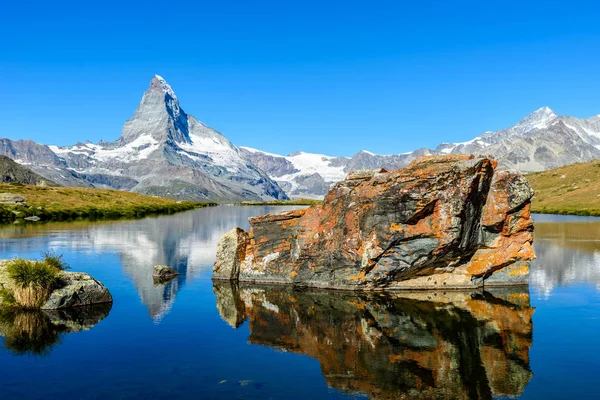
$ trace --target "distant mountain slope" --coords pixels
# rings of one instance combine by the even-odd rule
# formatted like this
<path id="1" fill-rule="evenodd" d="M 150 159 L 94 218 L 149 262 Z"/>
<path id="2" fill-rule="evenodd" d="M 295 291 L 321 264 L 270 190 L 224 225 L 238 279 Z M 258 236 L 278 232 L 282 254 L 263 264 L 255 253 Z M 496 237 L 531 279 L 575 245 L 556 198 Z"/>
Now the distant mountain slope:
<path id="1" fill-rule="evenodd" d="M 532 212 L 560 214 L 593 215 L 600 216 L 600 159 L 587 163 L 575 163 L 552 170 L 527 174 L 526 176 L 536 193 L 532 201 Z"/>
<path id="2" fill-rule="evenodd" d="M 121 136 L 116 142 L 82 143 L 67 147 L 45 146 L 29 141 L 0 140 L 0 152 L 31 168 L 39 174 L 64 185 L 97 187 L 129 190 L 145 194 L 184 199 L 219 201 L 268 200 L 287 199 L 285 192 L 265 173 L 242 157 L 241 151 L 224 136 L 184 112 L 171 86 L 159 75 L 153 78 L 134 115 L 123 127 Z"/>
<path id="3" fill-rule="evenodd" d="M 600 158 L 600 115 L 586 119 L 564 116 L 557 116 L 549 107 L 544 107 L 531 114 L 510 128 L 494 132 L 487 132 L 469 142 L 439 145 L 435 152 L 445 154 L 452 153 L 456 154 L 483 153 L 494 155 L 500 162 L 501 166 L 508 169 L 515 169 L 525 172 L 545 170 L 576 162 L 584 162 Z"/>
<path id="4" fill-rule="evenodd" d="M 352 158 L 338 157 L 304 153 L 295 153 L 289 156 L 282 156 L 253 149 L 242 147 L 243 153 L 247 160 L 258 165 L 282 186 L 291 197 L 322 197 L 329 185 L 342 179 L 348 172 L 361 169 L 384 168 L 391 170 L 404 167 L 419 156 L 449 154 L 474 154 L 493 155 L 499 162 L 501 168 L 530 172 L 549 169 L 576 162 L 585 162 L 600 158 L 600 115 L 587 119 L 582 119 L 565 116 L 557 116 L 549 107 L 542 107 L 509 128 L 495 132 L 486 132 L 474 139 L 463 143 L 443 143 L 435 149 L 421 149 L 402 154 L 378 155 L 364 150 L 357 153 Z M 299 166 L 293 161 L 296 154 L 302 154 L 303 163 Z"/>
<path id="5" fill-rule="evenodd" d="M 0 155 L 0 181 L 3 183 L 21 183 L 27 185 L 50 186 L 58 186 L 56 183 L 41 176 L 14 161 L 9 157 Z"/>
<path id="6" fill-rule="evenodd" d="M 240 147 L 245 158 L 269 174 L 289 196 L 294 197 L 312 198 L 324 196 L 332 182 L 343 180 L 346 174 L 345 167 L 351 159 L 343 157 L 329 157 L 324 155 L 300 152 L 284 156 L 277 155 L 246 147 Z"/>

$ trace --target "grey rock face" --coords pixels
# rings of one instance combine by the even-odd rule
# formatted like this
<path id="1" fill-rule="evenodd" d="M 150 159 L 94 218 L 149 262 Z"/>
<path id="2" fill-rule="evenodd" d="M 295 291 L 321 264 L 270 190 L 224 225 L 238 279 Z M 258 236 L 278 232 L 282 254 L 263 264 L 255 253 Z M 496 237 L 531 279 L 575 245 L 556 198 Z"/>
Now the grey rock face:
<path id="1" fill-rule="evenodd" d="M 0 153 L 29 166 L 37 173 L 58 183 L 71 186 L 85 186 L 131 190 L 139 193 L 184 199 L 216 201 L 264 200 L 287 199 L 286 194 L 265 172 L 243 158 L 241 151 L 221 134 L 184 112 L 173 90 L 162 77 L 154 76 L 133 117 L 124 124 L 121 137 L 116 142 L 82 143 L 67 147 L 45 146 L 29 141 L 12 141 L 5 139 L 0 140 Z"/>
<path id="2" fill-rule="evenodd" d="M 49 186 L 56 186 L 56 184 L 50 180 L 46 179 L 27 168 L 17 163 L 7 156 L 0 156 L 0 182 L 5 183 L 18 183 L 30 185 Z"/>
<path id="3" fill-rule="evenodd" d="M 53 291 L 47 301 L 41 308 L 44 310 L 51 310 L 76 307 L 93 305 L 97 304 L 112 303 L 112 296 L 106 287 L 100 282 L 92 278 L 89 274 L 76 272 L 62 272 L 60 278 L 61 282 L 61 286 Z"/>
<path id="4" fill-rule="evenodd" d="M 217 261 L 214 265 L 213 272 L 213 279 L 235 280 L 238 279 L 241 263 L 245 257 L 246 247 L 246 243 L 249 237 L 247 233 L 240 228 L 235 228 L 223 235 L 218 245 L 217 252 Z"/>

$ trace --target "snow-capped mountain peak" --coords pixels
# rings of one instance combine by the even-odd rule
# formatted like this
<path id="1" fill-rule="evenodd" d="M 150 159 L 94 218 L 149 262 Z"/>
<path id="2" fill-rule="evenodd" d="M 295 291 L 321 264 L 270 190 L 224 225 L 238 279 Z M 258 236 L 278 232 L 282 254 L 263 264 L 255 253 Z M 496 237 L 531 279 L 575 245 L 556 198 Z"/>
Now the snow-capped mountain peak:
<path id="1" fill-rule="evenodd" d="M 548 127 L 557 117 L 553 110 L 546 106 L 541 108 L 528 115 L 520 121 L 513 128 L 520 133 L 525 133 L 535 129 L 540 129 Z"/>
<path id="2" fill-rule="evenodd" d="M 165 79 L 159 75 L 155 75 L 151 81 L 150 90 L 159 90 L 170 95 L 173 99 L 177 99 L 177 97 L 171 86 L 167 83 Z"/>
<path id="3" fill-rule="evenodd" d="M 146 90 L 138 107 L 132 119 L 128 120 L 123 128 L 120 141 L 124 143 L 130 143 L 136 141 L 142 136 L 151 135 L 154 140 L 161 143 L 169 141 L 180 143 L 191 143 L 188 127 L 188 116 L 180 106 L 179 101 L 172 88 L 161 76 L 155 74 L 150 83 L 150 87 Z"/>
<path id="4" fill-rule="evenodd" d="M 26 144 L 6 140 L 6 145 L 0 144 L 0 152 L 31 163 L 32 168 L 58 183 L 76 186 L 97 186 L 130 190 L 142 193 L 187 199 L 227 201 L 285 199 L 286 195 L 264 172 L 243 158 L 240 150 L 221 134 L 184 112 L 171 86 L 161 76 L 157 75 L 152 78 L 132 118 L 124 124 L 120 138 L 114 142 L 80 143 L 73 146 L 47 146 L 35 144 L 34 149 Z"/>

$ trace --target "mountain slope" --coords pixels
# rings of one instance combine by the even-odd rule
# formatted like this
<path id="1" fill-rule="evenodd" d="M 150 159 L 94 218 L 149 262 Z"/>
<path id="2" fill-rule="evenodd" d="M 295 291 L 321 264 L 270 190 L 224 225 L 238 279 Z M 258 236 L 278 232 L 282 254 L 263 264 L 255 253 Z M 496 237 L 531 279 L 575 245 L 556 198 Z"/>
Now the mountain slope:
<path id="1" fill-rule="evenodd" d="M 200 122 L 181 108 L 178 99 L 170 85 L 161 77 L 157 75 L 152 80 L 132 118 L 124 124 L 120 138 L 116 142 L 82 143 L 65 147 L 47 146 L 25 141 L 12 142 L 4 138 L 0 144 L 0 152 L 30 167 L 39 174 L 62 184 L 73 186 L 89 186 L 129 190 L 145 194 L 184 199 L 220 201 L 263 200 L 286 199 L 286 195 L 268 175 L 242 157 L 241 151 L 221 134 Z"/>
<path id="2" fill-rule="evenodd" d="M 240 147 L 243 155 L 248 161 L 258 166 L 273 178 L 290 197 L 315 198 L 324 196 L 332 182 L 336 182 L 343 179 L 346 175 L 345 168 L 350 159 L 343 157 L 329 157 L 324 155 L 300 152 L 284 156 L 264 152 L 247 147 Z"/>
<path id="3" fill-rule="evenodd" d="M 14 161 L 8 157 L 0 155 L 0 182 L 5 183 L 19 183 L 27 185 L 50 186 L 57 186 L 57 184 L 50 180 L 46 179 Z"/>
<path id="4" fill-rule="evenodd" d="M 466 143 L 442 144 L 435 151 L 446 154 L 450 153 L 457 154 L 482 153 L 494 155 L 499 161 L 501 166 L 508 169 L 515 169 L 525 172 L 530 172 L 550 169 L 575 162 L 586 162 L 600 157 L 600 116 L 585 119 L 563 116 L 557 116 L 549 107 L 544 107 L 525 117 L 515 125 L 507 129 L 494 132 L 488 132 Z"/>
<path id="5" fill-rule="evenodd" d="M 542 213 L 588 215 L 600 216 L 600 160 L 586 163 L 577 163 L 546 171 L 527 174 L 526 177 L 535 191 L 535 195 L 532 201 L 532 211 Z"/>
<path id="6" fill-rule="evenodd" d="M 527 116 L 512 127 L 495 132 L 487 132 L 469 141 L 461 143 L 443 143 L 435 149 L 420 149 L 407 153 L 387 155 L 378 155 L 364 150 L 357 153 L 352 158 L 336 157 L 303 153 L 305 162 L 300 168 L 294 162 L 293 155 L 282 156 L 242 147 L 246 159 L 258 165 L 282 186 L 291 197 L 320 197 L 327 191 L 323 188 L 342 179 L 348 172 L 361 169 L 384 168 L 390 170 L 402 168 L 418 157 L 428 155 L 455 154 L 474 154 L 493 155 L 499 162 L 501 168 L 530 172 L 550 169 L 576 162 L 586 162 L 600 158 L 600 115 L 587 119 L 582 119 L 565 116 L 557 116 L 549 107 L 543 107 Z M 335 174 L 330 173 L 335 168 Z"/>

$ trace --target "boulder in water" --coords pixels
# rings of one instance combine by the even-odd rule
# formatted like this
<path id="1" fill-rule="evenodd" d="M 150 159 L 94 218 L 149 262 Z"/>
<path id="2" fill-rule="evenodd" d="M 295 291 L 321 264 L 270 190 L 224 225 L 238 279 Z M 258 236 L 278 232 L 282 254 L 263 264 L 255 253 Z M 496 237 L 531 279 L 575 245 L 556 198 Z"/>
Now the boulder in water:
<path id="1" fill-rule="evenodd" d="M 323 204 L 304 209 L 250 218 L 251 231 L 247 233 L 238 228 L 224 235 L 220 243 L 212 278 L 262 283 L 282 283 L 316 287 L 364 290 L 442 288 L 467 288 L 496 285 L 528 284 L 529 261 L 535 257 L 531 244 L 533 240 L 533 222 L 530 216 L 530 201 L 534 193 L 526 179 L 520 174 L 496 170 L 497 162 L 489 158 L 460 155 L 422 157 L 404 168 L 396 171 L 368 170 L 348 174 L 345 180 L 335 184 L 325 197 Z"/>

